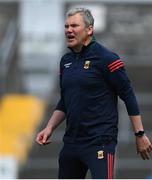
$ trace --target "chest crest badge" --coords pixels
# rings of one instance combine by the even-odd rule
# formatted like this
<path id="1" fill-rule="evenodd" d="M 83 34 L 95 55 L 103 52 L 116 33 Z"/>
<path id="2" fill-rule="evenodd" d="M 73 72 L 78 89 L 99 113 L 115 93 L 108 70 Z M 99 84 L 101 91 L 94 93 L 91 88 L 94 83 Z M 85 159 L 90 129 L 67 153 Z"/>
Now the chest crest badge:
<path id="1" fill-rule="evenodd" d="M 89 60 L 85 61 L 84 68 L 85 69 L 89 69 L 91 61 L 87 61 Z"/>
<path id="2" fill-rule="evenodd" d="M 97 158 L 99 159 L 103 159 L 104 157 L 104 152 L 105 151 L 101 150 L 97 152 Z"/>

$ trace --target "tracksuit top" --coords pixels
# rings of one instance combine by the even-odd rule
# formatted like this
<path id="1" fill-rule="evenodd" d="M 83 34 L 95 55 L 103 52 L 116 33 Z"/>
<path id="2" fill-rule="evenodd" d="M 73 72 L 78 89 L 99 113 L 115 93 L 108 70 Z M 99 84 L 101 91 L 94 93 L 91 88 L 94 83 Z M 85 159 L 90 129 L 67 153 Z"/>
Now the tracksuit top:
<path id="1" fill-rule="evenodd" d="M 66 118 L 66 129 L 65 134 L 63 140 L 68 143 L 81 142 L 85 142 L 93 140 L 99 138 L 111 138 L 117 142 L 118 126 L 118 96 L 123 100 L 126 106 L 127 111 L 129 115 L 139 115 L 139 108 L 129 79 L 127 75 L 124 67 L 124 63 L 119 56 L 94 40 L 88 45 L 83 47 L 80 53 L 76 53 L 71 50 L 70 52 L 65 54 L 62 58 L 60 64 L 60 77 L 61 97 L 55 109 L 65 112 Z"/>

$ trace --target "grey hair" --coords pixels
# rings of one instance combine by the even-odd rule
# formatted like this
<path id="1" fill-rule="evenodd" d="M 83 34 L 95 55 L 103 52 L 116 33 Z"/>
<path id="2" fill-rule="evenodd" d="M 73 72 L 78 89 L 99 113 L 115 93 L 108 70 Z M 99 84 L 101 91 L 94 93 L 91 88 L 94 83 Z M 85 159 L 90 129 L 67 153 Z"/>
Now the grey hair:
<path id="1" fill-rule="evenodd" d="M 90 10 L 85 8 L 73 8 L 75 9 L 71 9 L 66 13 L 66 17 L 72 16 L 78 13 L 83 17 L 84 21 L 87 26 L 91 25 L 94 26 L 94 19 Z"/>

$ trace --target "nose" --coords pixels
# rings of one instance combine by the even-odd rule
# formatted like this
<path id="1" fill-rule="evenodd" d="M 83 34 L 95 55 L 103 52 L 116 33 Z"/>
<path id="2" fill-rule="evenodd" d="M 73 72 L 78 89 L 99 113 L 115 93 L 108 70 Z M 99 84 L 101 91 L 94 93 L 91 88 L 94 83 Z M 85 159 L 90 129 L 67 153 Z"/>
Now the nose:
<path id="1" fill-rule="evenodd" d="M 69 26 L 65 28 L 65 32 L 69 32 L 68 33 L 73 31 L 73 28 L 70 26 Z"/>

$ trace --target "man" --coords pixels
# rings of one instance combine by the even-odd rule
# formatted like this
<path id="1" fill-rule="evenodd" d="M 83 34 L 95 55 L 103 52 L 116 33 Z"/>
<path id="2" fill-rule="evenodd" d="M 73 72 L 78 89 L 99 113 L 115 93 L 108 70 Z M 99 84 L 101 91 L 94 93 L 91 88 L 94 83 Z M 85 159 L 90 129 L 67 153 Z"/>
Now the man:
<path id="1" fill-rule="evenodd" d="M 137 151 L 144 160 L 149 158 L 149 154 L 152 150 L 152 145 L 144 131 L 139 110 L 135 96 L 124 68 L 124 64 L 117 54 L 112 52 L 97 42 L 93 37 L 93 30 L 94 20 L 90 11 L 84 8 L 76 8 L 67 13 L 65 24 L 65 36 L 67 41 L 67 45 L 71 51 L 63 56 L 60 63 L 60 76 L 61 98 L 55 110 L 46 127 L 38 134 L 36 139 L 37 143 L 44 145 L 50 143 L 49 138 L 58 125 L 66 119 L 66 129 L 64 137 L 64 146 L 60 154 L 59 161 L 59 178 L 74 179 L 84 178 L 89 168 L 93 179 L 94 178 L 99 179 L 99 178 L 110 179 L 113 177 L 113 171 L 115 148 L 117 143 L 118 123 L 117 96 L 119 96 L 124 102 L 126 106 L 128 114 L 132 123 L 136 141 Z"/>

